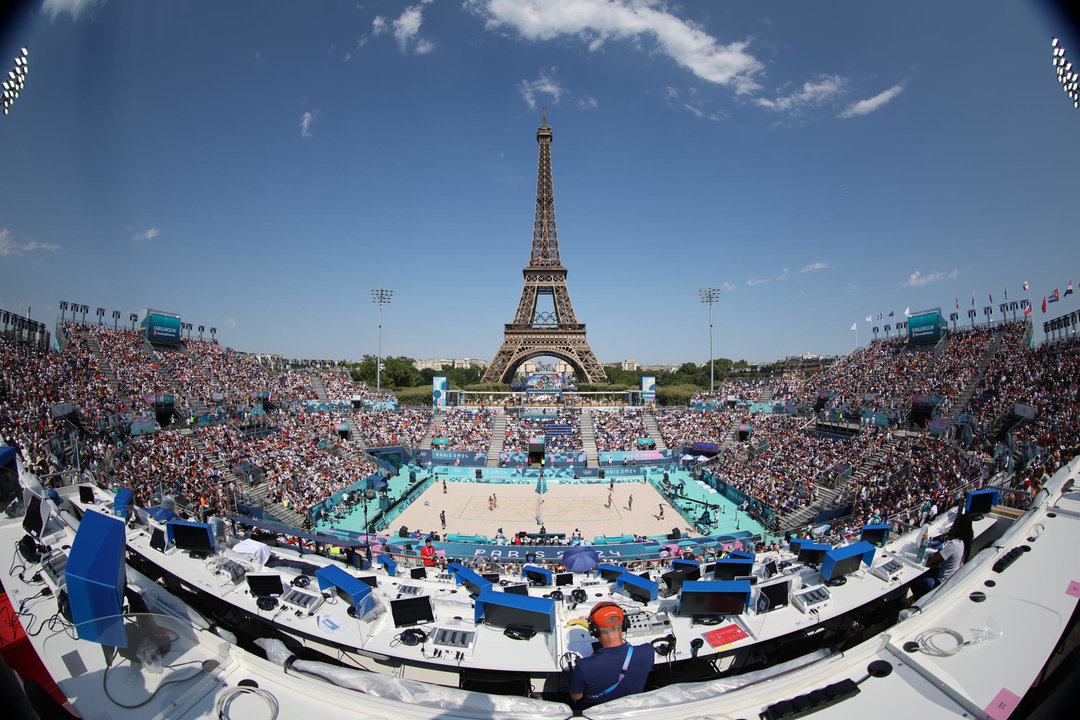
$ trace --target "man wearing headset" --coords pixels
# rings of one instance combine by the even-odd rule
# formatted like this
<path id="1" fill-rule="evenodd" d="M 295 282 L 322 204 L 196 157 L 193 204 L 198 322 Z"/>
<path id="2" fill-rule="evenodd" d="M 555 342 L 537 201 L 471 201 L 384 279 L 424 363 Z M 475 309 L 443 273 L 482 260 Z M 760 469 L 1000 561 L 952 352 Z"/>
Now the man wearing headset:
<path id="1" fill-rule="evenodd" d="M 594 607 L 589 615 L 589 629 L 591 634 L 598 639 L 602 647 L 590 657 L 580 659 L 575 665 L 570 682 L 570 696 L 580 710 L 614 699 L 642 691 L 654 663 L 654 650 L 652 644 L 631 645 L 624 640 L 623 635 L 629 624 L 624 611 L 618 604 L 611 602 L 601 602 Z"/>

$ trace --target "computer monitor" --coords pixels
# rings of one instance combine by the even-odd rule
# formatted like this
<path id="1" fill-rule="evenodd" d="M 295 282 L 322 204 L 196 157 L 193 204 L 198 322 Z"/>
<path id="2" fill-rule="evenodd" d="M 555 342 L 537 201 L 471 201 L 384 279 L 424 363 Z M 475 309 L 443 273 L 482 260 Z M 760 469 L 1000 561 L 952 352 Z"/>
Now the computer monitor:
<path id="1" fill-rule="evenodd" d="M 645 604 L 649 603 L 652 599 L 648 590 L 639 586 L 628 583 L 624 583 L 619 590 L 624 593 L 633 600 L 640 603 Z"/>
<path id="2" fill-rule="evenodd" d="M 95 500 L 95 495 L 92 487 L 81 485 L 79 486 L 79 496 L 81 504 L 94 504 Z"/>
<path id="3" fill-rule="evenodd" d="M 750 575 L 753 571 L 754 561 L 750 560 L 738 558 L 725 558 L 716 561 L 712 579 L 718 581 L 733 580 L 739 577 Z"/>
<path id="4" fill-rule="evenodd" d="M 688 575 L 690 574 L 689 570 L 686 571 L 675 569 L 662 574 L 661 579 L 666 586 L 667 590 L 666 595 L 674 595 L 680 591 L 684 582 L 693 580 Z"/>
<path id="5" fill-rule="evenodd" d="M 426 579 L 427 576 L 425 567 L 422 566 L 418 567 L 414 567 L 410 569 L 410 575 L 411 579 L 416 580 L 421 580 Z"/>
<path id="6" fill-rule="evenodd" d="M 749 586 L 747 582 L 744 589 L 733 588 L 720 590 L 688 591 L 685 587 L 681 594 L 676 614 L 683 617 L 706 618 L 712 618 L 729 615 L 739 615 L 745 610 L 749 592 Z M 745 583 L 738 583 L 741 587 Z"/>
<path id="7" fill-rule="evenodd" d="M 267 597 L 281 595 L 284 591 L 282 580 L 280 574 L 276 573 L 246 573 L 246 581 L 251 595 L 258 597 Z"/>
<path id="8" fill-rule="evenodd" d="M 528 595 L 528 585 L 522 582 L 521 584 L 509 585 L 504 588 L 504 592 L 519 595 Z"/>
<path id="9" fill-rule="evenodd" d="M 359 576 L 358 579 L 366 584 L 372 588 L 377 588 L 377 576 Z"/>
<path id="10" fill-rule="evenodd" d="M 599 575 L 602 580 L 609 581 L 614 581 L 624 572 L 623 568 L 611 566 L 601 566 L 599 569 Z"/>
<path id="11" fill-rule="evenodd" d="M 990 512 L 996 503 L 998 495 L 996 490 L 969 491 L 966 495 L 966 504 L 965 511 L 973 515 L 982 515 Z"/>
<path id="12" fill-rule="evenodd" d="M 638 577 L 648 580 L 652 580 L 650 571 L 645 571 L 637 574 Z"/>
<path id="13" fill-rule="evenodd" d="M 770 559 L 763 564 L 762 568 L 767 579 L 773 576 L 778 573 L 778 568 L 776 560 Z"/>
<path id="14" fill-rule="evenodd" d="M 759 614 L 773 610 L 788 604 L 790 591 L 790 581 L 786 579 L 785 580 L 765 585 L 758 585 L 758 592 L 757 611 Z"/>
<path id="15" fill-rule="evenodd" d="M 35 538 L 39 540 L 47 520 L 48 505 L 44 504 L 39 496 L 31 492 L 27 491 L 25 494 L 25 513 L 22 522 L 22 526 L 25 532 Z"/>
<path id="16" fill-rule="evenodd" d="M 210 528 L 207 524 L 197 523 L 170 522 L 168 526 L 172 528 L 174 546 L 180 550 L 186 550 L 192 553 L 201 554 L 212 554 L 214 550 L 214 544 Z"/>
<path id="17" fill-rule="evenodd" d="M 485 604 L 484 611 L 485 624 L 489 627 L 498 628 L 509 628 L 526 631 L 551 633 L 552 629 L 551 617 L 547 614 L 527 609 L 489 602 Z"/>
<path id="18" fill-rule="evenodd" d="M 827 571 L 827 575 L 823 571 L 823 577 L 826 582 L 833 582 L 845 577 L 859 569 L 863 559 L 863 555 L 852 555 L 835 561 Z"/>
<path id="19" fill-rule="evenodd" d="M 884 547 L 890 535 L 888 525 L 866 525 L 861 529 L 860 536 L 860 540 L 869 542 L 871 544 L 878 547 Z"/>
<path id="20" fill-rule="evenodd" d="M 166 535 L 164 529 L 160 527 L 153 527 L 149 544 L 151 548 L 156 550 L 159 552 L 164 553 L 166 549 Z"/>
<path id="21" fill-rule="evenodd" d="M 434 622 L 434 612 L 430 596 L 418 596 L 391 600 L 390 605 L 395 627 L 404 627 L 430 623 Z"/>
<path id="22" fill-rule="evenodd" d="M 811 567 L 819 567 L 825 557 L 826 552 L 830 549 L 829 546 L 820 546 L 810 543 L 806 543 L 800 549 L 798 557 L 799 562 Z"/>
<path id="23" fill-rule="evenodd" d="M 536 586 L 546 586 L 549 582 L 549 577 L 547 573 L 531 568 L 526 568 L 524 574 L 529 583 Z"/>
<path id="24" fill-rule="evenodd" d="M 486 582 L 478 582 L 471 577 L 468 576 L 463 573 L 459 573 L 458 576 L 462 579 L 462 583 L 470 595 L 475 598 L 479 596 L 484 590 L 490 588 L 491 584 Z M 483 581 L 483 579 L 478 576 L 476 577 Z"/>
<path id="25" fill-rule="evenodd" d="M 490 582 L 494 584 L 500 581 L 500 573 L 481 573 L 481 577 Z"/>
<path id="26" fill-rule="evenodd" d="M 573 583 L 573 572 L 561 572 L 554 575 L 555 585 L 558 587 L 572 585 Z"/>
<path id="27" fill-rule="evenodd" d="M 797 555 L 801 548 L 802 544 L 811 544 L 813 541 L 807 538 L 798 538 L 796 539 L 792 539 L 789 544 L 792 553 Z"/>

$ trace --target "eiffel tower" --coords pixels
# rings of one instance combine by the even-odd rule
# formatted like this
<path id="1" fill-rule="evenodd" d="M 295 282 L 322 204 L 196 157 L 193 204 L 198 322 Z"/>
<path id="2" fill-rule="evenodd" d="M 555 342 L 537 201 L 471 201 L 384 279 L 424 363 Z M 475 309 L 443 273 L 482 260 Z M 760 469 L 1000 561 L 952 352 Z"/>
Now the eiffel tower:
<path id="1" fill-rule="evenodd" d="M 605 383 L 609 380 L 587 341 L 585 324 L 577 321 L 566 283 L 567 270 L 561 264 L 555 221 L 550 149 L 553 135 L 551 127 L 546 124 L 546 110 L 537 132 L 539 154 L 535 217 L 530 262 L 523 270 L 524 284 L 514 322 L 505 325 L 504 340 L 482 379 L 484 383 L 510 383 L 518 367 L 527 360 L 539 356 L 552 356 L 567 362 L 572 367 L 579 382 Z M 554 312 L 537 311 L 537 300 L 540 295 L 553 296 Z"/>

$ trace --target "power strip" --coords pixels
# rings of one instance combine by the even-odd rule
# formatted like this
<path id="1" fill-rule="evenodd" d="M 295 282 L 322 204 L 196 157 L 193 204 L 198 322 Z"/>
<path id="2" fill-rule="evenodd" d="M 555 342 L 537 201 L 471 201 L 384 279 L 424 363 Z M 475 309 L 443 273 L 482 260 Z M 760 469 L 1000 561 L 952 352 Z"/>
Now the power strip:
<path id="1" fill-rule="evenodd" d="M 802 591 L 792 596 L 792 604 L 804 614 L 818 611 L 830 604 L 831 600 L 831 594 L 827 587 L 823 585 L 818 585 Z"/>

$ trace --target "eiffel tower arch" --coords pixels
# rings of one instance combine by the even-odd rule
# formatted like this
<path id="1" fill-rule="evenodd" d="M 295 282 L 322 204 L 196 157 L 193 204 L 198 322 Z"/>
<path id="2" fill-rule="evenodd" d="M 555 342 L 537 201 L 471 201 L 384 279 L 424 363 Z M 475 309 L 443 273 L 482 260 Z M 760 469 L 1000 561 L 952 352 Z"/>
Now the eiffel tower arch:
<path id="1" fill-rule="evenodd" d="M 538 356 L 552 356 L 567 362 L 574 370 L 579 382 L 607 383 L 607 376 L 588 343 L 585 324 L 577 321 L 566 283 L 567 269 L 561 265 L 555 220 L 550 150 L 553 135 L 545 114 L 537 133 L 539 153 L 534 229 L 529 265 L 523 269 L 524 283 L 514 321 L 505 325 L 503 342 L 481 382 L 509 384 L 521 363 Z M 553 311 L 538 310 L 537 303 L 539 296 L 551 296 L 554 307 Z"/>

